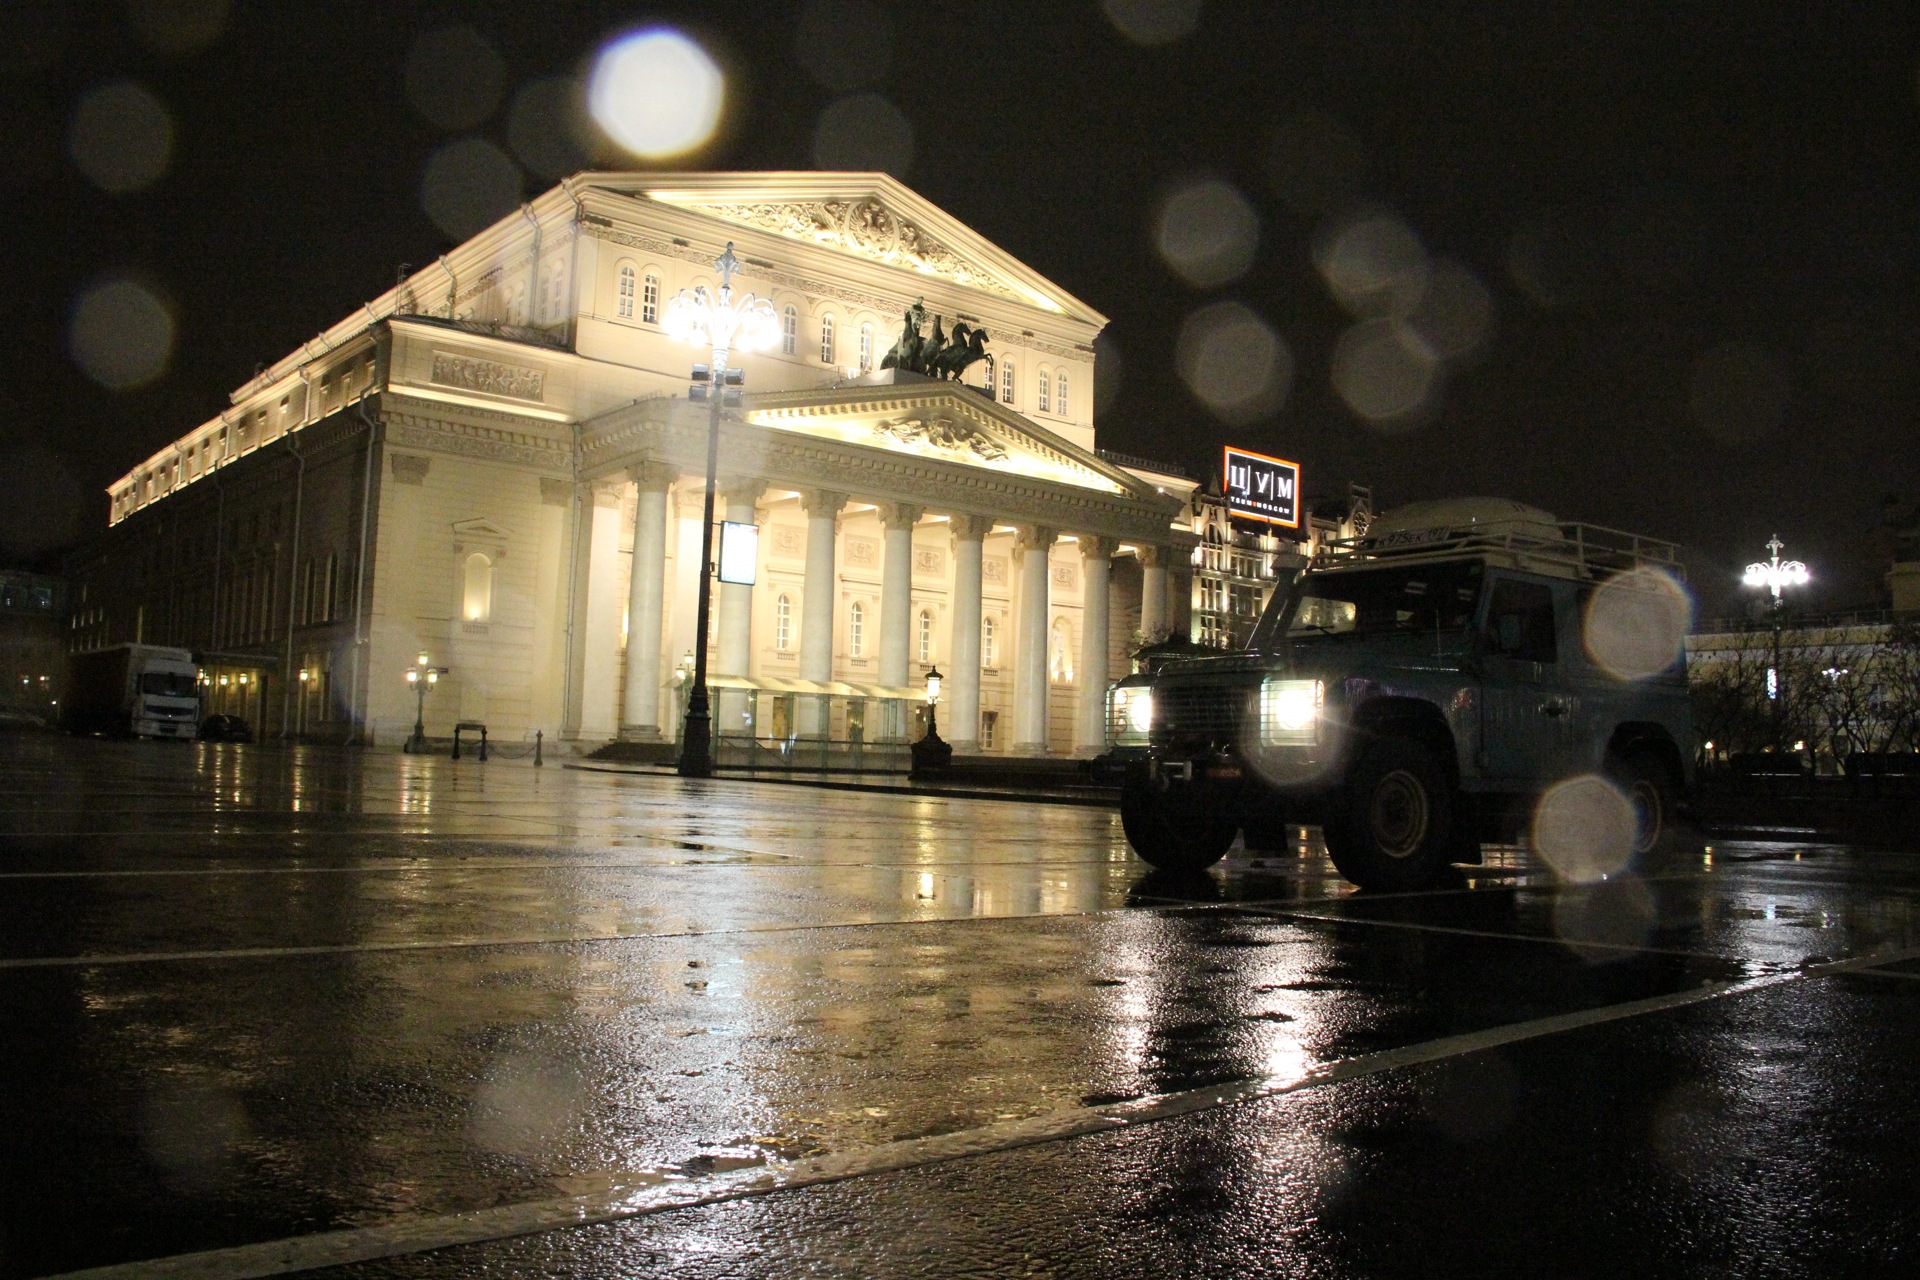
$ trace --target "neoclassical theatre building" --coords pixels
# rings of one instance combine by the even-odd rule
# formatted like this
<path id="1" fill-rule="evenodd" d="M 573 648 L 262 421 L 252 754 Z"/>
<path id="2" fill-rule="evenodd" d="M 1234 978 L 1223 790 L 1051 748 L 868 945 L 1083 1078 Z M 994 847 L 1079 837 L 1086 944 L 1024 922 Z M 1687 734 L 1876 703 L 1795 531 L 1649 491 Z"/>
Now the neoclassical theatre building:
<path id="1" fill-rule="evenodd" d="M 672 298 L 700 284 L 717 288 L 716 257 L 734 245 L 734 290 L 770 300 L 779 332 L 770 349 L 733 357 L 745 378 L 741 401 L 724 409 L 716 518 L 759 528 L 752 584 L 715 583 L 711 660 L 717 733 L 772 746 L 804 739 L 869 743 L 917 736 L 926 672 L 941 669 L 940 731 L 960 751 L 1066 755 L 1100 747 L 1105 687 L 1142 637 L 1186 630 L 1196 538 L 1189 530 L 1189 479 L 1095 449 L 1093 343 L 1103 316 L 890 177 L 855 173 L 586 173 L 560 184 L 259 373 L 219 412 L 111 485 L 110 529 L 73 560 L 71 639 L 77 649 L 134 640 L 188 646 L 201 656 L 210 709 L 244 714 L 264 734 L 397 743 L 412 729 L 417 702 L 404 673 L 421 659 L 445 671 L 424 702 L 427 732 L 445 738 L 458 720 L 484 722 L 496 739 L 579 743 L 675 738 L 692 663 L 709 405 L 690 398 L 690 368 L 710 353 L 673 340 L 663 326 Z M 953 382 L 880 367 L 917 302 L 931 321 L 986 330 L 988 354 Z"/>

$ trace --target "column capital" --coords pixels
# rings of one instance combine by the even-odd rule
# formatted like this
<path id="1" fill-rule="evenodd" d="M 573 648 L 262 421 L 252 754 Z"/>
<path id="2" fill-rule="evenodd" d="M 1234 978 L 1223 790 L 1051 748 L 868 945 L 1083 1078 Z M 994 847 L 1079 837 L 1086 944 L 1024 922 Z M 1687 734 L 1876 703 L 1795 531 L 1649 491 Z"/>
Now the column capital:
<path id="1" fill-rule="evenodd" d="M 925 513 L 924 506 L 900 502 L 882 502 L 877 505 L 877 511 L 887 531 L 911 530 L 919 521 Z"/>
<path id="2" fill-rule="evenodd" d="M 801 497 L 802 506 L 809 518 L 836 517 L 849 500 L 847 493 L 821 489 L 803 491 Z"/>
<path id="3" fill-rule="evenodd" d="M 1038 550 L 1044 552 L 1050 550 L 1058 537 L 1058 531 L 1048 527 L 1036 525 L 1024 525 L 1019 527 L 1017 535 L 1017 546 L 1023 551 Z"/>
<path id="4" fill-rule="evenodd" d="M 1118 540 L 1112 536 L 1080 534 L 1078 538 L 1078 545 L 1083 560 L 1092 561 L 1103 561 L 1111 559 L 1116 553 L 1118 548 Z"/>
<path id="5" fill-rule="evenodd" d="M 618 508 L 621 504 L 622 494 L 620 485 L 597 482 L 590 485 L 590 490 L 593 506 L 605 508 Z"/>
<path id="6" fill-rule="evenodd" d="M 965 513 L 955 513 L 950 516 L 949 528 L 954 538 L 963 541 L 980 541 L 991 531 L 994 521 L 989 517 Z"/>
<path id="7" fill-rule="evenodd" d="M 717 478 L 716 492 L 726 505 L 756 504 L 768 486 L 766 479 L 754 477 L 722 476 Z"/>
<path id="8" fill-rule="evenodd" d="M 664 493 L 678 477 L 678 468 L 664 461 L 649 458 L 635 461 L 626 468 L 628 476 L 640 491 Z"/>
<path id="9" fill-rule="evenodd" d="M 1163 545 L 1141 545 L 1136 550 L 1136 556 L 1141 564 L 1148 567 L 1165 567 L 1171 562 L 1172 556 L 1171 549 Z"/>

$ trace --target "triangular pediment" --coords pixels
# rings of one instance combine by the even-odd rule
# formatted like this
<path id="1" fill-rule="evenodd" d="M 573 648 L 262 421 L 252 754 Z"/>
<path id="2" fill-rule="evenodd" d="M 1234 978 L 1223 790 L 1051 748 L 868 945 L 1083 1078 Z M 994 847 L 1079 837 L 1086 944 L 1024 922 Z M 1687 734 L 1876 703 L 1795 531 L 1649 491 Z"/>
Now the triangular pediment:
<path id="1" fill-rule="evenodd" d="M 453 522 L 452 531 L 456 536 L 469 539 L 504 541 L 512 540 L 513 534 L 509 529 L 489 519 L 482 517 Z"/>
<path id="2" fill-rule="evenodd" d="M 1104 327 L 1105 317 L 885 173 L 782 173 L 590 174 L 578 180 L 584 184 L 681 207 L 739 226 L 931 276 Z"/>
<path id="3" fill-rule="evenodd" d="M 749 396 L 741 412 L 747 423 L 944 463 L 975 467 L 1009 476 L 1141 498 L 1152 491 L 1143 481 L 1026 418 L 1008 410 L 974 390 L 948 381 L 918 380 Z"/>

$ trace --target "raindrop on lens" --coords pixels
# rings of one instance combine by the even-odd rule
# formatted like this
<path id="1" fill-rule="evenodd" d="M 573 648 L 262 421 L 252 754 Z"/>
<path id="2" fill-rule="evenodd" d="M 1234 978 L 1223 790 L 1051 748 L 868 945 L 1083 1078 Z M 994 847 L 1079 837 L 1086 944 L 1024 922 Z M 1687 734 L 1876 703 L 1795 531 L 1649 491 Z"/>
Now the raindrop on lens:
<path id="1" fill-rule="evenodd" d="M 515 157 L 531 172 L 549 181 L 562 178 L 585 167 L 590 157 L 582 128 L 585 122 L 583 85 L 569 77 L 551 77 L 531 82 L 516 92 L 508 112 L 507 139 Z"/>
<path id="2" fill-rule="evenodd" d="M 1122 34 L 1137 43 L 1148 46 L 1169 43 L 1190 34 L 1197 26 L 1202 6 L 1201 0 L 1102 0 L 1102 7 L 1107 17 Z"/>
<path id="3" fill-rule="evenodd" d="M 1493 305 L 1491 295 L 1472 272 L 1457 262 L 1441 258 L 1432 264 L 1429 278 L 1421 297 L 1407 317 L 1407 323 L 1433 357 L 1446 361 L 1460 360 L 1476 352 L 1485 342 L 1492 327 Z"/>
<path id="4" fill-rule="evenodd" d="M 824 109 L 815 130 L 812 149 L 816 164 L 824 170 L 879 171 L 904 179 L 913 159 L 914 134 L 910 121 L 890 102 L 879 94 L 867 93 L 840 99 Z"/>
<path id="5" fill-rule="evenodd" d="M 697 148 L 709 140 L 718 126 L 725 95 L 724 77 L 718 65 L 696 41 L 671 28 L 653 27 L 623 35 L 606 44 L 597 57 L 588 82 L 588 105 L 591 116 L 612 141 L 643 159 L 663 159 Z"/>
<path id="6" fill-rule="evenodd" d="M 1570 950 L 1590 964 L 1611 963 L 1628 957 L 1646 945 L 1657 917 L 1656 903 L 1646 885 L 1635 876 L 1623 875 L 1599 883 L 1583 884 L 1563 889 L 1553 900 L 1551 916 L 1555 936 Z"/>
<path id="7" fill-rule="evenodd" d="M 455 240 L 465 240 L 517 208 L 522 196 L 522 174 L 512 160 L 486 139 L 468 138 L 445 144 L 430 157 L 421 181 L 421 206 L 442 232 Z"/>
<path id="8" fill-rule="evenodd" d="M 68 150 L 75 163 L 90 181 L 111 194 L 124 194 L 151 186 L 168 170 L 175 128 L 168 110 L 150 91 L 130 81 L 120 81 L 89 90 L 77 103 L 69 129 Z"/>
<path id="9" fill-rule="evenodd" d="M 429 121 L 447 130 L 470 129 L 491 116 L 499 101 L 505 81 L 506 67 L 502 58 L 478 32 L 466 25 L 455 25 L 423 33 L 415 42 L 406 62 L 404 80 L 407 97 L 416 110 Z"/>
<path id="10" fill-rule="evenodd" d="M 1238 426 L 1277 413 L 1290 388 L 1294 369 L 1293 357 L 1284 340 L 1259 316 L 1239 302 L 1220 302 L 1195 310 L 1183 324 L 1176 349 L 1176 364 L 1192 394 L 1223 420 Z"/>
<path id="11" fill-rule="evenodd" d="M 1213 288 L 1243 276 L 1254 260 L 1260 229 L 1258 216 L 1250 202 L 1233 184 L 1218 179 L 1207 178 L 1188 181 L 1171 191 L 1159 206 L 1155 230 L 1156 247 L 1166 264 L 1185 281 L 1199 288 Z"/>
<path id="12" fill-rule="evenodd" d="M 150 289 L 132 280 L 120 278 L 105 281 L 88 289 L 76 301 L 69 324 L 68 351 L 78 366 L 94 381 L 110 390 L 123 391 L 146 385 L 164 373 L 169 364 L 175 333 L 174 320 L 168 308 Z"/>
<path id="13" fill-rule="evenodd" d="M 1428 405 L 1440 371 L 1436 360 L 1416 333 L 1404 321 L 1382 318 L 1362 321 L 1350 327 L 1339 340 L 1332 359 L 1332 381 L 1336 391 L 1355 414 L 1372 425 L 1388 430 L 1411 428 Z"/>
<path id="14" fill-rule="evenodd" d="M 1431 268 L 1423 244 L 1400 217 L 1377 209 L 1326 227 L 1316 238 L 1314 259 L 1335 299 L 1354 315 L 1407 315 L 1413 311 L 1426 292 Z"/>
<path id="15" fill-rule="evenodd" d="M 1582 624 L 1586 651 L 1596 664 L 1620 680 L 1646 680 L 1667 670 L 1678 660 L 1693 617 L 1692 597 L 1674 576 L 1656 568 L 1641 567 L 1616 575 L 1594 590 Z"/>
<path id="16" fill-rule="evenodd" d="M 1561 879 L 1578 884 L 1594 884 L 1627 868 L 1632 858 L 1637 821 L 1630 801 L 1615 785 L 1601 776 L 1589 774 L 1568 779 L 1551 787 L 1539 800 L 1532 829 L 1533 850 Z"/>

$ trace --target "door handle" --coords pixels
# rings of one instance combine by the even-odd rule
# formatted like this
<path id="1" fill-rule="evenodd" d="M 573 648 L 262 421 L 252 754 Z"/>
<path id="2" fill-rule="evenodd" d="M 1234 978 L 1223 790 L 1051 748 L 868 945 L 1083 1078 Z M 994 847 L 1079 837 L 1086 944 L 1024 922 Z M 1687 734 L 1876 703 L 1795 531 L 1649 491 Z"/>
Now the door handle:
<path id="1" fill-rule="evenodd" d="M 1570 704 L 1562 700 L 1555 700 L 1542 703 L 1539 708 L 1541 713 L 1551 718 L 1557 718 L 1568 713 Z"/>

